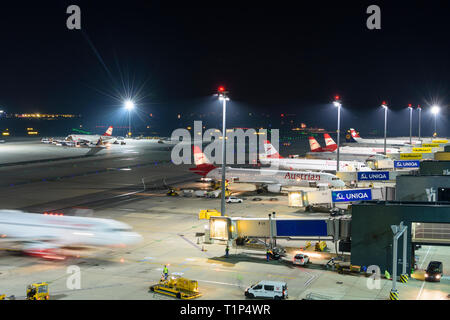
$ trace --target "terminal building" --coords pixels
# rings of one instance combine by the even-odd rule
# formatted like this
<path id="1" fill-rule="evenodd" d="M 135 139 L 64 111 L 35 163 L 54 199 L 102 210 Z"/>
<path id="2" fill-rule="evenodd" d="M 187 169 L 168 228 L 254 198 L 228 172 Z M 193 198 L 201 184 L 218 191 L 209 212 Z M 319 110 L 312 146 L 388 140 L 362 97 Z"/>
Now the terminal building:
<path id="1" fill-rule="evenodd" d="M 397 177 L 396 192 L 396 201 L 376 201 L 359 203 L 352 206 L 351 259 L 351 264 L 365 266 L 374 265 L 379 266 L 382 272 L 386 270 L 392 273 L 393 265 L 393 233 L 391 226 L 398 225 L 402 222 L 407 228 L 407 243 L 406 262 L 402 261 L 403 251 L 403 246 L 399 243 L 397 258 L 398 270 L 402 270 L 403 263 L 406 263 L 406 269 L 409 274 L 414 267 L 415 259 L 414 251 L 417 245 L 427 245 L 446 246 L 450 245 L 450 161 L 422 161 L 417 175 L 402 175 Z"/>

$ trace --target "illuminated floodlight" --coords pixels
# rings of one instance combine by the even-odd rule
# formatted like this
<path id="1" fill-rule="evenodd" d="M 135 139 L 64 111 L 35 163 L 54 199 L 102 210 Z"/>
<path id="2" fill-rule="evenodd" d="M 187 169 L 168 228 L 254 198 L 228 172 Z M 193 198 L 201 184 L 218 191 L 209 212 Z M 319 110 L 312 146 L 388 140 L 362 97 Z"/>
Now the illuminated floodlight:
<path id="1" fill-rule="evenodd" d="M 334 101 L 333 104 L 335 107 L 340 107 L 341 105 L 341 103 L 337 101 Z"/>
<path id="2" fill-rule="evenodd" d="M 439 106 L 435 105 L 433 105 L 431 109 L 431 112 L 436 115 L 438 112 L 439 114 L 440 109 Z"/>
<path id="3" fill-rule="evenodd" d="M 381 106 L 386 109 L 388 108 L 387 103 L 384 101 L 383 101 Z"/>
<path id="4" fill-rule="evenodd" d="M 124 104 L 126 109 L 129 110 L 135 109 L 134 108 L 134 102 L 131 100 L 126 100 Z"/>

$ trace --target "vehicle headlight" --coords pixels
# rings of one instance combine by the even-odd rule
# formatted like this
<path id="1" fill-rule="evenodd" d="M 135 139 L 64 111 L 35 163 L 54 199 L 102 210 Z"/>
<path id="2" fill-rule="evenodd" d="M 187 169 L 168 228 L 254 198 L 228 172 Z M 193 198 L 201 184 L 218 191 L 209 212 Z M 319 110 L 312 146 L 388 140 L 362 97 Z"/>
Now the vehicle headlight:
<path id="1" fill-rule="evenodd" d="M 436 279 L 440 279 L 441 276 L 438 274 L 437 276 L 436 274 Z"/>
<path id="2" fill-rule="evenodd" d="M 429 276 L 426 272 L 424 276 L 427 277 Z"/>

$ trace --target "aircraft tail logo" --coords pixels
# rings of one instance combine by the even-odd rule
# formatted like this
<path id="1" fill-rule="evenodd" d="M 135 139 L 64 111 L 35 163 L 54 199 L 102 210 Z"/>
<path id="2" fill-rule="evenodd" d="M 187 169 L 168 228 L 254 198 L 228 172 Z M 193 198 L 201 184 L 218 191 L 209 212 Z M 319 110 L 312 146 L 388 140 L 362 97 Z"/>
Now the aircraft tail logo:
<path id="1" fill-rule="evenodd" d="M 109 126 L 105 133 L 104 132 L 103 136 L 111 136 L 113 131 L 113 127 L 111 126 Z"/>
<path id="2" fill-rule="evenodd" d="M 204 154 L 200 149 L 199 147 L 194 145 L 193 148 L 194 158 L 194 162 L 196 166 L 196 167 L 188 169 L 191 171 L 202 176 L 206 176 L 209 172 L 216 168 Z"/>

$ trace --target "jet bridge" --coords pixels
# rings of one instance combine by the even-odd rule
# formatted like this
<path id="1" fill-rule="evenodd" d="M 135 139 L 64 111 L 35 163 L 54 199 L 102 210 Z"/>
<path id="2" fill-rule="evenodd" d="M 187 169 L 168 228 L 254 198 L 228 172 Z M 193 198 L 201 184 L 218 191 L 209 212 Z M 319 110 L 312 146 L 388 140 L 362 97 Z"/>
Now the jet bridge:
<path id="1" fill-rule="evenodd" d="M 210 218 L 210 238 L 218 240 L 234 240 L 238 238 L 282 238 L 294 240 L 317 240 L 317 239 L 334 241 L 348 239 L 350 238 L 351 221 L 350 217 L 323 218 L 274 218 L 270 216 L 267 218 L 256 218 L 226 217 L 219 216 Z"/>

